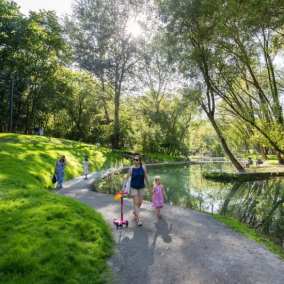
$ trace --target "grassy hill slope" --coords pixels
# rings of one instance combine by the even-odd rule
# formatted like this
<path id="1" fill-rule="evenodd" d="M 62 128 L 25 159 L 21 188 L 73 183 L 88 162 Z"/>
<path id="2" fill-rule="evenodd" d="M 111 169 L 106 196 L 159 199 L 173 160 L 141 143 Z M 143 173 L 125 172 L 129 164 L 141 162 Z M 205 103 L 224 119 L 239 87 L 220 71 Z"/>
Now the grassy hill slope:
<path id="1" fill-rule="evenodd" d="M 0 257 L 0 283 L 103 283 L 107 267 L 106 260 L 113 252 L 113 239 L 109 228 L 100 214 L 86 205 L 51 192 L 52 185 L 51 180 L 56 161 L 62 154 L 66 156 L 68 162 L 65 179 L 69 179 L 83 174 L 82 162 L 85 156 L 89 156 L 91 172 L 125 162 L 120 154 L 107 149 L 60 139 L 50 139 L 46 137 L 17 135 L 13 134 L 0 134 Z"/>

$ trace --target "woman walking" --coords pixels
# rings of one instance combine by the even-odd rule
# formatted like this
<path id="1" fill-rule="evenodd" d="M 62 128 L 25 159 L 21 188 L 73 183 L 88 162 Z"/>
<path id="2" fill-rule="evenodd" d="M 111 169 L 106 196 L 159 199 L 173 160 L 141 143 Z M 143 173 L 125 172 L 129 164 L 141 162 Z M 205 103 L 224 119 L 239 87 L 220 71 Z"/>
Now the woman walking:
<path id="1" fill-rule="evenodd" d="M 60 160 L 57 161 L 56 164 L 54 172 L 55 176 L 56 174 L 57 184 L 56 189 L 61 189 L 64 180 L 65 172 L 65 167 L 67 164 L 66 158 L 63 154 L 60 159 Z"/>
<path id="2" fill-rule="evenodd" d="M 131 176 L 131 185 L 130 194 L 133 199 L 133 203 L 134 211 L 133 210 L 134 218 L 138 220 L 137 221 L 138 226 L 142 226 L 142 221 L 139 214 L 139 208 L 141 207 L 145 193 L 145 185 L 144 180 L 145 180 L 148 186 L 150 194 L 152 191 L 147 173 L 146 167 L 142 165 L 142 163 L 140 155 L 135 155 L 133 160 L 135 165 L 131 167 L 128 171 L 127 177 L 126 178 L 123 183 L 123 186 L 122 191 L 124 190 L 126 183 L 130 176 Z"/>

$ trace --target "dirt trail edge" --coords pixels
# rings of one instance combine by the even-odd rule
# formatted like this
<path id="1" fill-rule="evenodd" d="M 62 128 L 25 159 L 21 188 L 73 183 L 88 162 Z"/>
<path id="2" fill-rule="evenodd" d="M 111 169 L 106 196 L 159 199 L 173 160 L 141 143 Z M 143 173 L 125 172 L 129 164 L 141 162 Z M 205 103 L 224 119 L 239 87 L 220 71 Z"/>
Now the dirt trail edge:
<path id="1" fill-rule="evenodd" d="M 240 283 L 251 283 L 284 284 L 284 262 L 266 248 L 243 236 L 211 217 L 196 211 L 181 207 L 165 205 L 162 211 L 164 217 L 158 220 L 150 202 L 144 202 L 141 209 L 141 215 L 143 223 L 143 227 L 138 227 L 133 217 L 132 199 L 124 198 L 124 219 L 129 220 L 129 228 L 117 229 L 112 222 L 113 217 L 120 217 L 120 202 L 116 202 L 111 195 L 95 193 L 90 190 L 92 182 L 107 171 L 102 171 L 88 175 L 90 180 L 83 180 L 83 176 L 63 183 L 64 188 L 59 191 L 55 190 L 58 194 L 74 198 L 94 208 L 101 213 L 106 221 L 112 229 L 113 234 L 116 244 L 116 253 L 108 263 L 117 271 L 117 278 L 114 283 L 138 284 L 177 283 L 194 283 L 223 283 L 227 284 Z"/>

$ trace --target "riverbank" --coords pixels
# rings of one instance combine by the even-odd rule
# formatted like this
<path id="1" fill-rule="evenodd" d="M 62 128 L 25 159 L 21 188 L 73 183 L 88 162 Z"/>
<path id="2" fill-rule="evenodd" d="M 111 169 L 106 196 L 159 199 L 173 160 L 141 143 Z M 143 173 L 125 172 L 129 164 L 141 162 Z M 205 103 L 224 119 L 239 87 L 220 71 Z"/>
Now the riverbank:
<path id="1" fill-rule="evenodd" d="M 112 222 L 113 217 L 120 217 L 120 203 L 115 201 L 111 195 L 97 193 L 90 190 L 92 183 L 106 172 L 97 172 L 90 175 L 89 181 L 84 181 L 82 177 L 64 183 L 64 189 L 57 192 L 58 194 L 73 198 L 87 204 L 100 212 L 112 230 L 115 242 L 115 256 L 109 260 L 109 265 L 116 271 L 109 283 L 165 283 L 209 283 L 270 283 L 279 284 L 284 282 L 284 264 L 279 257 L 273 254 L 266 248 L 245 237 L 206 214 L 182 207 L 166 205 L 162 210 L 163 218 L 158 220 L 151 202 L 144 202 L 141 209 L 141 214 L 143 221 L 143 226 L 139 228 L 133 218 L 132 199 L 124 198 L 124 218 L 129 221 L 129 228 L 117 229 Z"/>
<path id="2" fill-rule="evenodd" d="M 216 170 L 212 170 L 208 172 L 204 172 L 203 175 L 204 178 L 209 179 L 221 181 L 246 181 L 261 180 L 273 178 L 283 178 L 284 176 L 284 166 L 282 165 L 271 165 L 265 164 L 260 167 L 255 167 L 245 168 L 245 172 L 230 171 Z"/>

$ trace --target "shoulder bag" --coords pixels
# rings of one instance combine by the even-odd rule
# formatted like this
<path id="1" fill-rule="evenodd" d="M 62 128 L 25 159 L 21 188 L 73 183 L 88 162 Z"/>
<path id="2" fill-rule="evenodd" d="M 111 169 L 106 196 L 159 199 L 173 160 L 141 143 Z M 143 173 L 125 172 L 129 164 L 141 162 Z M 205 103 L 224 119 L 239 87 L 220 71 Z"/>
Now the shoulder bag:
<path id="1" fill-rule="evenodd" d="M 131 177 L 132 173 L 132 168 L 131 166 L 131 171 L 130 176 L 127 181 L 125 187 L 125 191 L 129 192 L 127 193 L 130 194 L 131 186 L 131 179 L 132 175 Z"/>

